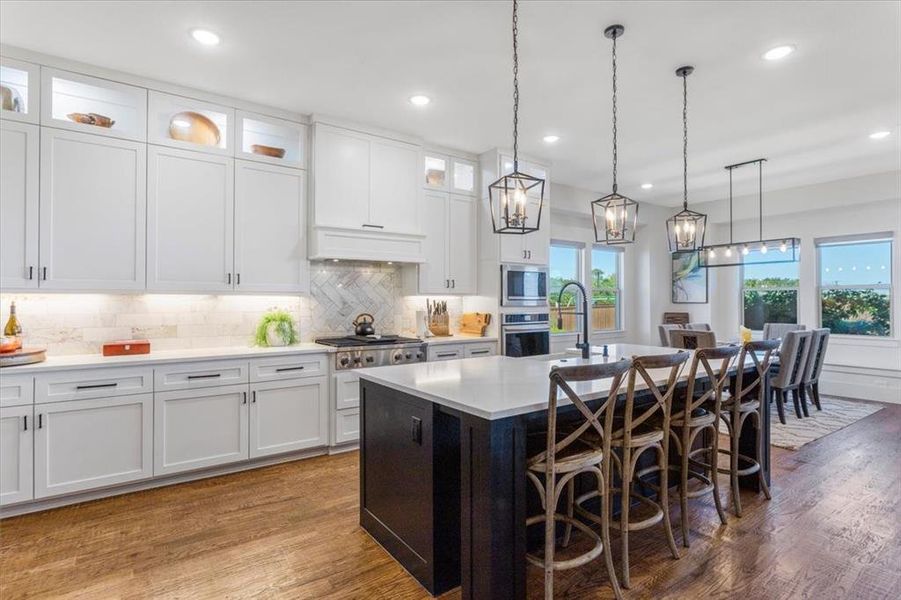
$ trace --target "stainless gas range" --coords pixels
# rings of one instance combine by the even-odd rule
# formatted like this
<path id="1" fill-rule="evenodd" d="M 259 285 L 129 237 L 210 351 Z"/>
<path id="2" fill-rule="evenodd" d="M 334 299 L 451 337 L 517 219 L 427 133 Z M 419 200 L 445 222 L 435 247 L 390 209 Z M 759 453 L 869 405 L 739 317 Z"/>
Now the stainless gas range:
<path id="1" fill-rule="evenodd" d="M 381 366 L 406 364 L 426 361 L 426 346 L 422 340 L 415 338 L 409 338 L 392 335 L 384 335 L 379 337 L 363 336 L 351 336 L 315 339 L 315 343 L 336 347 L 334 367 L 335 371 Z"/>

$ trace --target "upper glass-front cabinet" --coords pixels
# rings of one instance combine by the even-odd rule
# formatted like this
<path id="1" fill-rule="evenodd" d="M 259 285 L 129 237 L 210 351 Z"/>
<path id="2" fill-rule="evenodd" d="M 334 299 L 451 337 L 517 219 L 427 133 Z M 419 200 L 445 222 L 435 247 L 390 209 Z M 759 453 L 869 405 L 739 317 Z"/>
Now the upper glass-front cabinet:
<path id="1" fill-rule="evenodd" d="M 231 108 L 185 97 L 151 91 L 149 97 L 148 137 L 151 143 L 212 153 L 231 155 L 233 148 L 235 111 Z"/>
<path id="2" fill-rule="evenodd" d="M 246 159 L 292 167 L 305 168 L 308 127 L 303 124 L 246 112 L 238 110 L 236 114 L 237 119 L 237 150 L 236 155 Z"/>
<path id="3" fill-rule="evenodd" d="M 476 162 L 436 153 L 425 152 L 423 156 L 423 184 L 425 188 L 466 194 L 475 194 Z"/>
<path id="4" fill-rule="evenodd" d="M 40 69 L 38 65 L 3 57 L 0 60 L 0 95 L 2 95 L 2 109 L 0 109 L 0 118 L 35 123 L 39 123 Z"/>
<path id="5" fill-rule="evenodd" d="M 49 126 L 138 141 L 146 140 L 146 119 L 147 93 L 145 89 L 101 79 L 45 67 L 41 69 L 42 88 L 41 95 L 41 125 Z"/>

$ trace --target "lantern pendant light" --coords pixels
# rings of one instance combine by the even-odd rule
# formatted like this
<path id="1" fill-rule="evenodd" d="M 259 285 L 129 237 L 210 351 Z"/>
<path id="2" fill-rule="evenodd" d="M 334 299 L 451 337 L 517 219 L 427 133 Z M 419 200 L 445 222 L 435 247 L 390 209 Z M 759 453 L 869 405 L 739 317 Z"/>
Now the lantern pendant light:
<path id="1" fill-rule="evenodd" d="M 518 153 L 518 121 L 519 99 L 518 70 L 518 1 L 514 0 L 512 22 L 513 46 L 513 172 L 502 176 L 489 186 L 489 205 L 494 233 L 503 234 L 528 234 L 539 230 L 544 197 L 545 180 L 519 172 Z"/>
<path id="2" fill-rule="evenodd" d="M 612 193 L 592 202 L 591 207 L 596 241 L 611 245 L 634 243 L 638 208 L 638 202 L 618 193 L 617 176 L 617 80 L 616 39 L 624 34 L 624 27 L 618 24 L 607 27 L 603 34 L 612 40 L 612 86 L 613 162 Z"/>
<path id="3" fill-rule="evenodd" d="M 687 76 L 693 72 L 694 66 L 684 66 L 676 69 L 676 75 L 683 79 L 683 210 L 667 220 L 666 225 L 670 252 L 695 252 L 703 246 L 706 227 L 707 216 L 688 209 L 687 178 L 687 130 Z"/>

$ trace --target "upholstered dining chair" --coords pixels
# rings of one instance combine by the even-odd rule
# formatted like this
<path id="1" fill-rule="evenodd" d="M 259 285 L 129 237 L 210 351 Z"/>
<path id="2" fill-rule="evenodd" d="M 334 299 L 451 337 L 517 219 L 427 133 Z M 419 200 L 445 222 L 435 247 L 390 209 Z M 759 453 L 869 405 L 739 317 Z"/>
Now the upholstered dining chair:
<path id="1" fill-rule="evenodd" d="M 823 366 L 831 330 L 827 328 L 812 329 L 812 338 L 807 362 L 799 389 L 802 408 L 805 416 L 809 416 L 807 405 L 807 395 L 810 391 L 810 398 L 818 410 L 822 410 L 819 394 L 818 380 Z"/>
<path id="2" fill-rule="evenodd" d="M 783 337 L 779 357 L 779 369 L 775 376 L 771 376 L 770 385 L 772 394 L 775 399 L 780 422 L 786 425 L 784 404 L 791 392 L 797 418 L 802 418 L 802 412 L 800 402 L 800 389 L 807 364 L 812 338 L 812 331 L 799 331 L 788 331 Z"/>
<path id="3" fill-rule="evenodd" d="M 632 360 L 624 359 L 615 362 L 551 368 L 545 449 L 527 459 L 527 478 L 534 484 L 545 512 L 528 518 L 526 524 L 530 526 L 543 522 L 545 539 L 543 556 L 527 553 L 527 561 L 544 569 L 545 599 L 553 599 L 554 571 L 577 567 L 589 563 L 603 553 L 610 582 L 616 598 L 622 600 L 622 594 L 614 568 L 609 537 L 610 473 L 609 462 L 613 423 L 613 410 L 627 372 L 632 368 Z M 595 497 L 600 497 L 600 515 L 593 515 L 594 521 L 600 524 L 600 535 L 583 522 L 573 516 L 575 479 L 583 474 L 593 476 L 596 482 Z M 558 522 L 566 524 L 563 546 L 568 546 L 573 527 L 594 542 L 593 547 L 575 557 L 564 560 L 555 560 L 556 540 L 556 527 Z M 608 396 L 597 408 L 591 409 L 573 389 L 571 383 L 591 381 L 611 379 Z M 558 394 L 561 390 L 578 411 L 577 423 L 569 423 L 570 427 L 557 427 Z M 567 492 L 566 514 L 558 512 L 557 508 L 563 492 Z"/>
<path id="4" fill-rule="evenodd" d="M 755 442 L 760 456 L 763 452 L 763 414 L 766 384 L 772 357 L 781 344 L 778 340 L 762 340 L 749 342 L 743 345 L 736 364 L 736 375 L 728 394 L 724 393 L 719 416 L 728 429 L 729 445 L 728 449 L 719 448 L 719 452 L 728 456 L 730 460 L 728 468 L 720 468 L 718 472 L 730 475 L 731 493 L 735 512 L 738 517 L 742 516 L 738 477 L 758 473 L 760 486 L 766 498 L 771 499 L 769 487 L 759 461 L 740 452 L 740 440 L 742 430 L 749 418 L 756 423 L 757 433 Z M 749 360 L 754 368 L 754 373 L 746 373 Z"/>
<path id="5" fill-rule="evenodd" d="M 805 325 L 789 323 L 764 323 L 763 328 L 763 340 L 782 339 L 789 331 L 798 331 L 807 329 Z"/>
<path id="6" fill-rule="evenodd" d="M 707 348 L 712 348 L 716 346 L 716 337 L 714 332 L 710 331 L 705 331 L 681 329 L 670 332 L 671 345 L 676 348 L 688 349 Z"/>
<path id="7" fill-rule="evenodd" d="M 661 345 L 665 347 L 671 347 L 672 344 L 670 336 L 670 333 L 675 330 L 682 330 L 682 325 L 676 324 L 665 324 L 667 323 L 658 325 L 658 330 L 660 338 Z"/>
<path id="8" fill-rule="evenodd" d="M 695 322 L 697 323 L 689 323 L 685 325 L 685 329 L 697 331 L 713 331 L 709 323 Z"/>
<path id="9" fill-rule="evenodd" d="M 604 466 L 609 470 L 611 462 L 620 476 L 621 489 L 611 488 L 612 493 L 620 492 L 620 518 L 614 521 L 609 514 L 601 519 L 611 519 L 610 526 L 620 531 L 622 571 L 620 583 L 624 588 L 630 588 L 629 547 L 630 532 L 652 527 L 662 522 L 667 542 L 674 559 L 680 558 L 671 527 L 668 496 L 668 474 L 670 426 L 670 412 L 679 374 L 690 356 L 688 352 L 677 352 L 670 354 L 633 357 L 626 390 L 626 399 L 622 410 L 615 411 L 610 445 L 617 451 L 611 452 Z M 575 501 L 575 509 L 580 516 L 603 527 L 603 521 L 584 507 L 585 502 L 598 496 L 599 492 L 593 490 L 579 496 Z M 644 484 L 643 477 L 658 473 L 660 484 L 652 487 L 658 491 L 656 501 L 633 491 L 634 483 Z M 633 500 L 651 509 L 653 514 L 638 521 L 630 520 L 630 506 Z M 655 463 L 641 469 L 637 467 L 640 457 L 648 450 L 657 455 Z M 649 403 L 635 401 L 636 389 L 644 387 L 652 394 Z M 595 437 L 595 431 L 587 430 L 585 436 L 590 444 Z M 656 374 L 658 378 L 664 379 L 663 383 L 655 382 L 654 370 L 662 370 L 665 375 Z M 607 482 L 612 481 L 608 473 Z"/>

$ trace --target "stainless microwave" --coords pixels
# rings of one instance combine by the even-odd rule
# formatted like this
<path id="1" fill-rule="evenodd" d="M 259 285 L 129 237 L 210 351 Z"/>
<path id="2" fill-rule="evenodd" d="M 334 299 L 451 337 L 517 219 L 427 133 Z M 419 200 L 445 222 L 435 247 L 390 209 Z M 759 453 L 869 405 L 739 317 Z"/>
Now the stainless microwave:
<path id="1" fill-rule="evenodd" d="M 548 269 L 544 267 L 520 265 L 501 265 L 501 306 L 547 306 L 548 300 Z"/>

